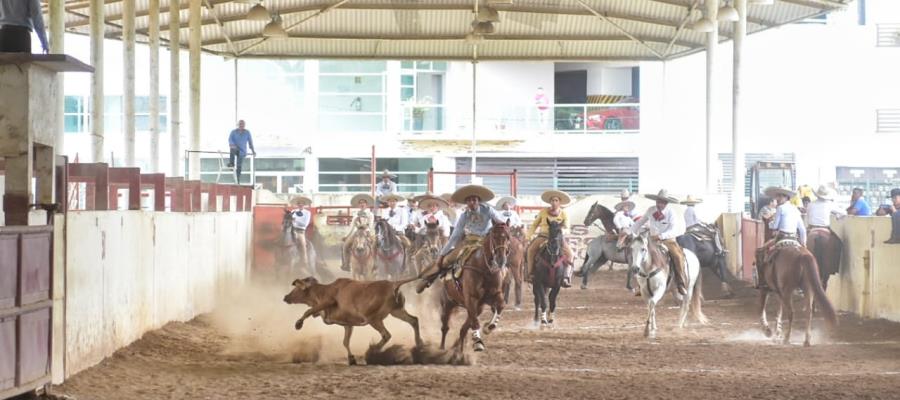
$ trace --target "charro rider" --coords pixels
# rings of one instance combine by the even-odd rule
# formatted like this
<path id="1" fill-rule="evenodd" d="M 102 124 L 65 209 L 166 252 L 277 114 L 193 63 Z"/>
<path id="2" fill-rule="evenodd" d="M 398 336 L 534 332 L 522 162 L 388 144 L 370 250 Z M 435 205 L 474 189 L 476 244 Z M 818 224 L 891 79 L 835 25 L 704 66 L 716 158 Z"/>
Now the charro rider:
<path id="1" fill-rule="evenodd" d="M 764 247 L 766 250 L 765 259 L 761 265 L 757 267 L 758 284 L 761 288 L 765 286 L 765 277 L 767 272 L 770 268 L 772 260 L 777 253 L 778 248 L 777 244 L 783 241 L 788 241 L 797 242 L 797 245 L 802 246 L 806 243 L 806 229 L 803 223 L 801 214 L 798 208 L 789 201 L 794 196 L 794 192 L 786 188 L 778 187 L 770 187 L 765 190 L 765 195 L 770 198 L 774 198 L 778 205 L 774 216 L 769 223 L 769 228 L 775 231 L 775 237 L 766 243 Z"/>
<path id="2" fill-rule="evenodd" d="M 617 248 L 622 248 L 627 237 L 631 232 L 631 228 L 634 224 L 634 218 L 631 216 L 636 206 L 634 202 L 627 200 L 628 197 L 624 196 L 625 200 L 615 205 L 615 212 L 613 222 L 618 234 L 617 243 Z"/>
<path id="3" fill-rule="evenodd" d="M 831 215 L 835 215 L 839 218 L 847 215 L 845 211 L 836 205 L 833 200 L 833 195 L 832 190 L 821 184 L 815 192 L 817 198 L 816 201 L 810 203 L 807 209 L 807 217 L 810 230 L 820 228 L 830 229 Z"/>
<path id="4" fill-rule="evenodd" d="M 571 203 L 571 197 L 564 192 L 556 190 L 548 190 L 541 194 L 541 199 L 551 206 L 542 209 L 533 222 L 529 229 L 528 236 L 531 240 L 527 250 L 525 279 L 531 283 L 534 266 L 534 260 L 538 252 L 547 243 L 549 235 L 549 222 L 558 222 L 563 233 L 562 248 L 565 259 L 566 268 L 562 284 L 563 287 L 570 287 L 573 260 L 572 253 L 565 239 L 565 234 L 569 228 L 569 221 L 566 213 L 561 206 Z"/>
<path id="5" fill-rule="evenodd" d="M 383 206 L 386 202 L 384 196 L 397 193 L 397 184 L 391 180 L 397 175 L 391 174 L 389 170 L 384 170 L 381 179 L 383 180 L 376 185 L 376 199 L 378 202 L 378 206 Z"/>
<path id="6" fill-rule="evenodd" d="M 420 293 L 430 286 L 434 279 L 443 274 L 446 268 L 460 261 L 464 262 L 482 246 L 483 239 L 490 231 L 495 223 L 506 223 L 496 210 L 485 203 L 494 197 L 494 193 L 486 187 L 479 185 L 467 185 L 456 190 L 451 197 L 454 202 L 466 204 L 465 211 L 459 215 L 457 223 L 448 242 L 441 251 L 438 261 L 420 274 L 421 280 L 417 286 L 416 291 Z"/>
<path id="7" fill-rule="evenodd" d="M 448 203 L 439 197 L 427 193 L 424 195 L 416 197 L 421 211 L 416 213 L 415 221 L 409 223 L 414 226 L 417 235 L 422 235 L 426 234 L 427 224 L 437 224 L 441 232 L 441 235 L 446 238 L 450 236 L 450 231 L 451 223 L 448 217 L 444 213 L 442 209 L 448 207 Z"/>
<path id="8" fill-rule="evenodd" d="M 387 208 L 381 210 L 381 218 L 387 221 L 394 231 L 401 243 L 408 257 L 411 249 L 411 243 L 408 238 L 404 235 L 404 231 L 408 224 L 408 211 L 404 208 L 396 206 L 403 198 L 396 194 L 387 194 L 380 199 L 388 204 Z"/>
<path id="9" fill-rule="evenodd" d="M 521 220 L 519 214 L 513 209 L 516 205 L 516 198 L 506 196 L 498 200 L 496 207 L 500 211 L 499 213 L 504 219 L 509 221 L 508 224 L 511 228 L 516 228 L 524 225 Z"/>
<path id="10" fill-rule="evenodd" d="M 684 233 L 684 228 L 679 222 L 672 209 L 668 207 L 669 203 L 679 203 L 678 199 L 669 195 L 666 190 L 662 188 L 657 195 L 648 194 L 644 197 L 655 201 L 656 205 L 649 208 L 643 217 L 632 226 L 632 232 L 639 233 L 645 224 L 649 224 L 651 235 L 655 236 L 668 251 L 673 263 L 675 280 L 678 290 L 682 295 L 686 294 L 685 287 L 685 274 L 686 262 L 682 248 L 677 243 L 676 238 Z"/>
<path id="11" fill-rule="evenodd" d="M 684 213 L 685 229 L 690 233 L 712 240 L 716 255 L 720 255 L 725 253 L 724 245 L 719 231 L 715 224 L 706 224 L 697 217 L 695 206 L 703 202 L 701 198 L 695 198 L 688 194 L 686 199 L 679 204 L 686 205 Z"/>
<path id="12" fill-rule="evenodd" d="M 351 200 L 351 204 L 358 206 L 358 210 L 352 219 L 350 224 L 351 228 L 347 235 L 343 238 L 342 265 L 342 270 L 349 271 L 349 263 L 352 244 L 350 239 L 357 231 L 362 230 L 371 237 L 373 233 L 374 216 L 369 208 L 374 202 L 373 198 L 368 194 L 361 193 L 354 196 Z"/>

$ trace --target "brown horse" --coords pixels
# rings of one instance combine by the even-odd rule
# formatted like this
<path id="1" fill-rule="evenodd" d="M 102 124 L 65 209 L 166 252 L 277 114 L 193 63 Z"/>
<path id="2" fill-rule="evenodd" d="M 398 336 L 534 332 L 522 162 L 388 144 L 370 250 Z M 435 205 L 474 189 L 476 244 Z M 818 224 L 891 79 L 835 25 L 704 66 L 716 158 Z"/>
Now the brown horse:
<path id="1" fill-rule="evenodd" d="M 426 223 L 426 230 L 424 235 L 419 235 L 418 243 L 418 247 L 413 253 L 412 259 L 416 274 L 419 275 L 437 260 L 440 252 L 446 244 L 447 240 L 442 234 L 440 227 L 437 223 Z"/>
<path id="2" fill-rule="evenodd" d="M 484 240 L 480 249 L 474 252 L 470 258 L 464 262 L 460 279 L 444 281 L 441 303 L 441 330 L 442 334 L 441 349 L 445 348 L 445 341 L 449 326 L 449 320 L 457 306 L 467 310 L 467 318 L 461 328 L 459 336 L 453 347 L 460 353 L 465 345 L 465 336 L 471 328 L 475 351 L 484 351 L 485 347 L 481 335 L 481 325 L 478 319 L 484 305 L 490 305 L 495 313 L 485 329 L 485 334 L 489 334 L 497 328 L 505 302 L 501 290 L 503 281 L 507 271 L 507 263 L 509 258 L 511 235 L 507 224 L 495 224 Z"/>
<path id="3" fill-rule="evenodd" d="M 827 290 L 827 285 L 830 275 L 838 273 L 842 257 L 842 241 L 830 229 L 817 227 L 809 230 L 807 240 L 806 246 L 814 256 L 818 265 L 820 278 L 822 283 L 823 289 Z"/>
<path id="4" fill-rule="evenodd" d="M 769 326 L 766 315 L 766 308 L 768 296 L 770 292 L 776 293 L 780 301 L 779 311 L 776 320 L 776 329 L 774 333 L 776 338 L 782 333 L 782 314 L 786 312 L 788 321 L 787 328 L 783 340 L 783 344 L 789 344 L 794 314 L 793 309 L 792 295 L 796 289 L 802 289 L 807 303 L 808 317 L 804 346 L 810 346 L 810 341 L 814 302 L 818 304 L 830 328 L 834 327 L 837 323 L 835 312 L 832 305 L 826 296 L 819 277 L 818 265 L 813 255 L 807 249 L 799 246 L 779 248 L 771 261 L 771 265 L 766 268 L 763 277 L 767 287 L 760 287 L 760 315 L 762 328 L 767 336 L 772 337 L 773 332 Z M 756 253 L 756 262 L 759 267 L 764 262 L 766 255 L 765 248 L 759 248 Z"/>
<path id="5" fill-rule="evenodd" d="M 521 310 L 522 298 L 524 283 L 525 243 L 514 234 L 510 242 L 510 250 L 508 264 L 508 273 L 504 279 L 503 288 L 504 298 L 509 300 L 511 287 L 515 284 L 515 310 Z"/>

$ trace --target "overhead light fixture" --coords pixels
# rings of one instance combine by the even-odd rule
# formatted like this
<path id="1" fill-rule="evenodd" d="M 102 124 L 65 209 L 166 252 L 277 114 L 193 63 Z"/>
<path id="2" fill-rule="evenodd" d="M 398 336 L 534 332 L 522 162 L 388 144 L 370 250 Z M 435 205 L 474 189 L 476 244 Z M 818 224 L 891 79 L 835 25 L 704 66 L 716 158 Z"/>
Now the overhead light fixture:
<path id="1" fill-rule="evenodd" d="M 500 22 L 499 14 L 497 10 L 491 7 L 486 6 L 479 8 L 478 13 L 476 19 L 481 22 Z"/>
<path id="2" fill-rule="evenodd" d="M 274 15 L 271 20 L 265 27 L 263 31 L 263 37 L 282 38 L 287 37 L 287 33 L 282 26 L 282 22 L 280 16 Z"/>
<path id="3" fill-rule="evenodd" d="M 708 18 L 705 17 L 695 22 L 691 25 L 691 29 L 698 32 L 702 32 L 706 33 L 715 31 L 716 24 Z"/>
<path id="4" fill-rule="evenodd" d="M 717 16 L 717 20 L 720 22 L 734 22 L 740 20 L 739 15 L 736 9 L 732 6 L 727 3 L 725 5 L 718 9 Z"/>
<path id="5" fill-rule="evenodd" d="M 262 21 L 266 21 L 270 19 L 270 15 L 268 10 L 260 3 L 257 3 L 248 11 L 246 19 L 249 20 Z"/>
<path id="6" fill-rule="evenodd" d="M 478 34 L 491 34 L 495 32 L 495 28 L 492 22 L 480 22 L 476 20 L 472 22 L 473 33 Z"/>

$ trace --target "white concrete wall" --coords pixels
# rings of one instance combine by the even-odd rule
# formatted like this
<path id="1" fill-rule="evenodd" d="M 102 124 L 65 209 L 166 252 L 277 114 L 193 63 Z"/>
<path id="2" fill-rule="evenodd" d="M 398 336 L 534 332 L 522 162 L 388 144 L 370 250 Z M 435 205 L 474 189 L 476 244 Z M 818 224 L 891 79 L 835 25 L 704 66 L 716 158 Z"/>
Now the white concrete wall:
<path id="1" fill-rule="evenodd" d="M 883 244 L 883 241 L 890 237 L 891 229 L 890 217 L 850 217 L 843 220 L 832 222 L 832 228 L 844 243 L 843 259 L 839 274 L 833 275 L 829 281 L 828 296 L 838 309 L 855 313 L 868 318 L 883 318 L 894 321 L 900 321 L 900 274 L 897 260 L 900 260 L 900 245 Z M 867 268 L 866 255 L 869 260 Z"/>
<path id="2" fill-rule="evenodd" d="M 66 253 L 66 377 L 98 363 L 116 350 L 137 340 L 146 332 L 158 328 L 171 321 L 184 321 L 213 309 L 218 299 L 242 284 L 247 279 L 251 249 L 251 213 L 160 213 L 140 211 L 114 211 L 108 212 L 77 211 L 68 213 Z"/>

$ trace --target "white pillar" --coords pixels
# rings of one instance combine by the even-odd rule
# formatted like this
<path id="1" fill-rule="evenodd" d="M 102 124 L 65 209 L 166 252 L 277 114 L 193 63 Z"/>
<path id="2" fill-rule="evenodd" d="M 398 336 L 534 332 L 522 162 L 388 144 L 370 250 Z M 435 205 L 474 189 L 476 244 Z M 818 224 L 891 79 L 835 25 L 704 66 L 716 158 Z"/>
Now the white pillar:
<path id="1" fill-rule="evenodd" d="M 103 0 L 91 0 L 90 5 L 91 64 L 95 70 L 91 77 L 91 143 L 92 153 L 91 162 L 102 162 L 104 158 L 104 120 L 103 116 L 104 106 L 103 61 L 104 27 L 105 12 Z"/>
<path id="2" fill-rule="evenodd" d="M 159 135 L 160 131 L 159 120 L 159 8 L 159 0 L 149 0 L 148 29 L 150 58 L 149 56 L 150 78 L 149 98 L 150 126 L 150 172 L 156 173 L 160 172 L 159 163 Z"/>
<path id="3" fill-rule="evenodd" d="M 124 158 L 124 167 L 135 167 L 135 48 L 135 0 L 122 0 L 122 11 L 123 15 L 122 22 L 123 62 L 123 112 Z"/>
<path id="4" fill-rule="evenodd" d="M 476 138 L 477 126 L 477 115 L 476 111 L 477 99 L 477 61 L 473 59 L 472 64 L 472 128 L 471 151 L 471 172 L 476 173 L 477 151 L 477 142 Z M 475 175 L 472 175 L 472 183 L 476 182 Z"/>
<path id="5" fill-rule="evenodd" d="M 740 126 L 739 120 L 740 113 L 741 59 L 744 39 L 746 35 L 747 0 L 735 0 L 734 5 L 738 12 L 740 18 L 734 25 L 733 50 L 733 107 L 732 130 L 732 155 L 733 159 L 732 170 L 733 181 L 730 208 L 731 212 L 742 212 L 744 205 L 744 177 L 745 173 L 744 158 L 740 144 L 739 130 Z"/>
<path id="6" fill-rule="evenodd" d="M 50 23 L 49 21 L 50 45 L 50 53 L 61 54 L 65 52 L 64 46 L 65 18 L 64 0 L 50 0 L 49 5 Z M 64 130 L 64 100 L 65 96 L 64 83 L 64 74 L 57 74 L 58 83 L 57 104 L 56 110 L 57 116 L 57 129 L 54 146 L 56 155 L 60 155 L 64 154 L 65 133 Z"/>
<path id="7" fill-rule="evenodd" d="M 713 157 L 712 146 L 713 125 L 714 121 L 713 116 L 715 111 L 713 98 L 714 94 L 714 82 L 715 52 L 718 42 L 718 23 L 717 18 L 718 4 L 718 0 L 705 0 L 706 11 L 705 16 L 712 21 L 714 28 L 711 32 L 707 33 L 706 60 L 706 145 L 705 149 L 706 163 L 706 192 L 711 193 L 715 191 L 714 175 L 712 169 L 715 164 Z"/>
<path id="8" fill-rule="evenodd" d="M 182 176 L 183 172 L 179 167 L 182 156 L 180 148 L 180 37 L 180 0 L 170 0 L 169 7 L 169 13 L 170 85 L 170 107 L 169 112 L 170 130 L 170 161 L 169 176 Z"/>
<path id="9" fill-rule="evenodd" d="M 190 88 L 190 109 L 191 125 L 190 150 L 200 150 L 199 146 L 200 142 L 200 117 L 201 59 L 201 6 L 202 0 L 190 0 L 189 27 L 190 33 L 189 42 Z M 192 153 L 189 160 L 190 165 L 189 178 L 197 181 L 200 177 L 199 155 L 196 153 Z"/>

